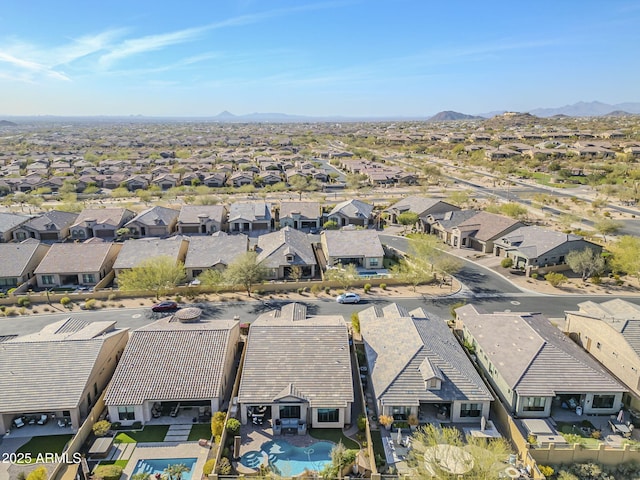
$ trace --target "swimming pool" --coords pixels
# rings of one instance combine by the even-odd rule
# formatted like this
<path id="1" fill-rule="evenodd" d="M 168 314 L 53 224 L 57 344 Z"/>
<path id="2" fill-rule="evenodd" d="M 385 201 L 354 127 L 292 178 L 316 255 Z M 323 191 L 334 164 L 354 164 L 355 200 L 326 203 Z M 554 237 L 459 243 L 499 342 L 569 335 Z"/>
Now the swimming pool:
<path id="1" fill-rule="evenodd" d="M 166 468 L 171 465 L 182 464 L 186 466 L 189 470 L 182 473 L 181 480 L 192 480 L 192 474 L 197 458 L 171 458 L 169 459 L 140 459 L 137 463 L 132 475 L 139 473 L 146 473 L 150 475 L 162 474 Z"/>
<path id="2" fill-rule="evenodd" d="M 297 475 L 302 473 L 306 470 L 321 471 L 326 464 L 331 463 L 330 454 L 331 450 L 335 445 L 332 443 L 323 441 L 314 443 L 308 447 L 296 447 L 283 440 L 273 440 L 262 444 L 259 451 L 250 451 L 245 453 L 240 459 L 240 463 L 248 468 L 257 469 L 266 461 L 278 474 L 289 476 Z"/>

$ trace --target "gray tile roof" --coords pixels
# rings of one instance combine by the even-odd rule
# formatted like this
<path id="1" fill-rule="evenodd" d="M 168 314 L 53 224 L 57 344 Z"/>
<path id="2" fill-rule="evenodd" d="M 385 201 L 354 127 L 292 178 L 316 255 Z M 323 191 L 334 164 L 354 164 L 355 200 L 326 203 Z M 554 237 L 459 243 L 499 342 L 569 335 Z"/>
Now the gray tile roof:
<path id="1" fill-rule="evenodd" d="M 262 235 L 258 239 L 258 261 L 268 268 L 276 268 L 283 265 L 315 265 L 316 261 L 309 236 L 305 233 L 287 226 L 278 231 Z M 286 261 L 287 255 L 293 255 L 293 261 Z"/>
<path id="2" fill-rule="evenodd" d="M 337 204 L 328 215 L 333 215 L 339 213 L 349 218 L 356 218 L 369 219 L 373 211 L 373 206 L 371 205 L 356 199 L 352 199 Z"/>
<path id="3" fill-rule="evenodd" d="M 31 217 L 28 216 L 9 213 L 4 212 L 0 212 L 0 233 L 8 231 L 29 220 Z"/>
<path id="4" fill-rule="evenodd" d="M 321 233 L 325 240 L 327 250 L 326 255 L 332 257 L 384 257 L 384 251 L 377 232 L 374 230 L 327 230 Z"/>
<path id="5" fill-rule="evenodd" d="M 132 268 L 149 259 L 163 256 L 167 256 L 175 259 L 176 263 L 180 260 L 180 251 L 183 246 L 184 242 L 188 242 L 190 238 L 177 235 L 166 239 L 151 238 L 133 239 L 125 241 L 113 265 L 113 269 L 125 269 Z"/>
<path id="6" fill-rule="evenodd" d="M 600 320 L 608 324 L 614 331 L 619 332 L 636 354 L 640 356 L 640 306 L 619 298 L 599 303 L 591 301 L 583 302 L 578 304 L 579 310 L 565 312 L 569 314 Z"/>
<path id="7" fill-rule="evenodd" d="M 45 232 L 49 230 L 59 231 L 71 225 L 76 221 L 78 214 L 69 212 L 51 210 L 27 222 L 24 226 L 40 232 Z"/>
<path id="8" fill-rule="evenodd" d="M 20 277 L 26 274 L 26 269 L 30 261 L 38 250 L 42 250 L 47 251 L 49 247 L 34 239 L 27 239 L 20 243 L 0 243 L 0 277 Z"/>
<path id="9" fill-rule="evenodd" d="M 261 315 L 251 325 L 246 347 L 245 359 L 239 391 L 239 403 L 270 404 L 288 391 L 295 391 L 297 396 L 307 399 L 312 407 L 345 407 L 354 400 L 347 327 L 342 316 L 314 316 L 306 318 L 306 312 L 302 305 L 286 306 L 280 311 L 274 311 Z"/>
<path id="10" fill-rule="evenodd" d="M 80 225 L 84 226 L 87 220 L 94 220 L 99 224 L 105 224 L 119 226 L 125 221 L 125 219 L 131 218 L 135 215 L 130 210 L 122 208 L 85 208 L 78 216 L 72 226 Z"/>
<path id="11" fill-rule="evenodd" d="M 205 215 L 211 219 L 223 223 L 226 212 L 226 207 L 223 205 L 184 205 L 181 209 L 178 218 L 178 223 L 195 224 L 200 224 L 200 215 Z"/>
<path id="12" fill-rule="evenodd" d="M 229 214 L 229 222 L 241 220 L 244 220 L 248 222 L 253 222 L 257 220 L 271 220 L 271 205 L 262 201 L 256 201 L 254 202 L 238 202 L 231 204 Z"/>
<path id="13" fill-rule="evenodd" d="M 506 230 L 516 225 L 522 225 L 520 222 L 512 218 L 487 212 L 482 211 L 459 224 L 457 227 L 460 231 L 472 232 L 471 235 L 475 238 L 482 241 L 492 240 Z"/>
<path id="14" fill-rule="evenodd" d="M 185 268 L 209 268 L 219 265 L 228 265 L 248 250 L 248 237 L 242 234 L 230 235 L 223 232 L 217 232 L 210 236 L 197 236 L 191 237 L 186 257 L 185 264 Z"/>
<path id="15" fill-rule="evenodd" d="M 394 405 L 417 405 L 421 402 L 432 402 L 462 400 L 475 401 L 492 401 L 493 397 L 469 360 L 444 320 L 419 308 L 410 312 L 395 303 L 382 308 L 375 306 L 359 312 L 361 330 L 366 350 L 374 394 L 383 404 Z M 439 377 L 442 381 L 440 390 L 428 390 L 425 385 L 425 379 Z"/>
<path id="16" fill-rule="evenodd" d="M 442 203 L 450 206 L 452 211 L 459 210 L 459 207 L 456 206 L 437 198 L 429 198 L 415 195 L 404 198 L 394 204 L 385 210 L 388 211 L 393 211 L 401 213 L 406 212 L 412 212 L 422 216 L 426 214 L 432 208 L 440 203 Z"/>
<path id="17" fill-rule="evenodd" d="M 141 212 L 124 225 L 126 226 L 135 223 L 152 226 L 159 225 L 170 225 L 177 219 L 180 212 L 176 210 L 160 206 L 155 206 Z"/>
<path id="18" fill-rule="evenodd" d="M 280 218 L 291 218 L 295 214 L 299 214 L 302 218 L 311 219 L 317 219 L 320 215 L 320 202 L 290 202 L 282 201 L 280 207 Z"/>
<path id="19" fill-rule="evenodd" d="M 168 401 L 173 400 L 208 399 L 217 398 L 221 395 L 222 385 L 229 354 L 234 352 L 238 329 L 239 322 L 231 320 L 203 320 L 193 323 L 182 323 L 174 320 L 174 317 L 167 317 L 133 331 L 105 395 L 105 404 L 110 405 L 140 405 L 146 400 Z"/>
<path id="20" fill-rule="evenodd" d="M 69 273 L 82 272 L 96 272 L 100 270 L 108 256 L 116 247 L 113 243 L 97 241 L 82 243 L 53 244 L 42 261 L 36 269 L 35 274 L 42 274 Z"/>
<path id="21" fill-rule="evenodd" d="M 566 243 L 576 243 L 576 249 L 582 249 L 591 242 L 585 242 L 581 236 L 559 232 L 535 226 L 525 226 L 516 229 L 504 236 L 499 238 L 495 243 L 510 249 L 515 249 L 523 255 L 529 258 L 536 258 Z M 600 247 L 592 243 L 594 249 Z"/>
<path id="22" fill-rule="evenodd" d="M 476 215 L 479 212 L 475 210 L 461 210 L 459 211 L 452 211 L 448 212 L 429 215 L 429 220 L 435 221 L 446 231 L 447 231 Z"/>
<path id="23" fill-rule="evenodd" d="M 473 305 L 467 305 L 455 310 L 458 316 L 510 388 L 522 396 L 553 396 L 559 393 L 600 392 L 616 392 L 627 391 L 602 366 L 539 313 L 516 313 L 506 312 L 484 313 Z"/>
<path id="24" fill-rule="evenodd" d="M 0 344 L 0 412 L 23 412 L 68 410 L 77 407 L 84 399 L 83 393 L 105 341 L 113 336 L 126 334 L 124 330 L 113 330 L 114 322 L 96 322 L 90 326 L 69 318 L 46 327 L 47 331 L 23 337 L 18 337 Z"/>

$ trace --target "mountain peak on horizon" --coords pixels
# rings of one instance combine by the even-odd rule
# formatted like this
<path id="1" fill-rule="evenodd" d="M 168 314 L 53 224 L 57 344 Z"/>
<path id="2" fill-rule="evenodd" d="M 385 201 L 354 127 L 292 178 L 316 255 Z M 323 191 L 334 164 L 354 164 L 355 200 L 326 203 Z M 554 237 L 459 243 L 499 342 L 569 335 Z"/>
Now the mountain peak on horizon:
<path id="1" fill-rule="evenodd" d="M 592 101 L 588 102 L 580 101 L 573 104 L 560 107 L 548 108 L 539 108 L 531 110 L 528 112 L 539 117 L 550 117 L 558 115 L 564 115 L 574 117 L 580 117 L 603 116 L 607 115 L 611 112 L 620 111 L 624 111 L 630 114 L 640 114 L 640 103 L 629 102 L 617 104 L 609 104 L 598 101 Z"/>
<path id="2" fill-rule="evenodd" d="M 446 121 L 467 120 L 475 120 L 484 119 L 484 117 L 477 116 L 465 114 L 459 112 L 451 111 L 442 111 L 430 117 L 427 121 L 430 122 L 442 122 Z"/>
<path id="3" fill-rule="evenodd" d="M 237 116 L 226 110 L 225 110 L 216 115 L 216 118 L 234 118 Z"/>

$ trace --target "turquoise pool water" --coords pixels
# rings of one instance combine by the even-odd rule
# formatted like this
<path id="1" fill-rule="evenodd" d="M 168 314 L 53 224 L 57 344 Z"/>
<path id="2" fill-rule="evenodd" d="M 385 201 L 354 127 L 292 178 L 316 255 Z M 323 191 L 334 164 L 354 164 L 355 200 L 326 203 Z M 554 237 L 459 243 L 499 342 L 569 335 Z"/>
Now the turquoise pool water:
<path id="1" fill-rule="evenodd" d="M 169 465 L 184 464 L 189 470 L 189 471 L 182 473 L 181 480 L 192 480 L 192 473 L 197 460 L 196 458 L 171 458 L 169 459 L 142 459 L 138 461 L 134 470 L 133 471 L 133 475 L 140 473 L 146 473 L 150 475 L 162 474 Z"/>
<path id="2" fill-rule="evenodd" d="M 240 459 L 240 463 L 249 468 L 258 469 L 264 460 L 268 458 L 268 463 L 278 473 L 282 475 L 289 476 L 297 475 L 307 470 L 320 471 L 327 464 L 331 462 L 330 457 L 331 450 L 335 445 L 329 442 L 317 442 L 308 447 L 303 448 L 294 446 L 283 440 L 273 440 L 262 444 L 259 451 L 250 451 L 245 453 Z"/>

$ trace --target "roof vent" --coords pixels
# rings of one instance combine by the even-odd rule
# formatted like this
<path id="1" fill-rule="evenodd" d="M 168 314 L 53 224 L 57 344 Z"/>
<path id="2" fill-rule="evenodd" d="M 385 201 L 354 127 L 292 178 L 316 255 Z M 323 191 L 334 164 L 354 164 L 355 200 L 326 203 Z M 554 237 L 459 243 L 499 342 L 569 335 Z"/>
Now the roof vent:
<path id="1" fill-rule="evenodd" d="M 174 318 L 178 320 L 179 322 L 184 323 L 194 323 L 199 321 L 202 311 L 200 308 L 192 307 L 187 308 L 183 308 L 174 313 Z"/>

